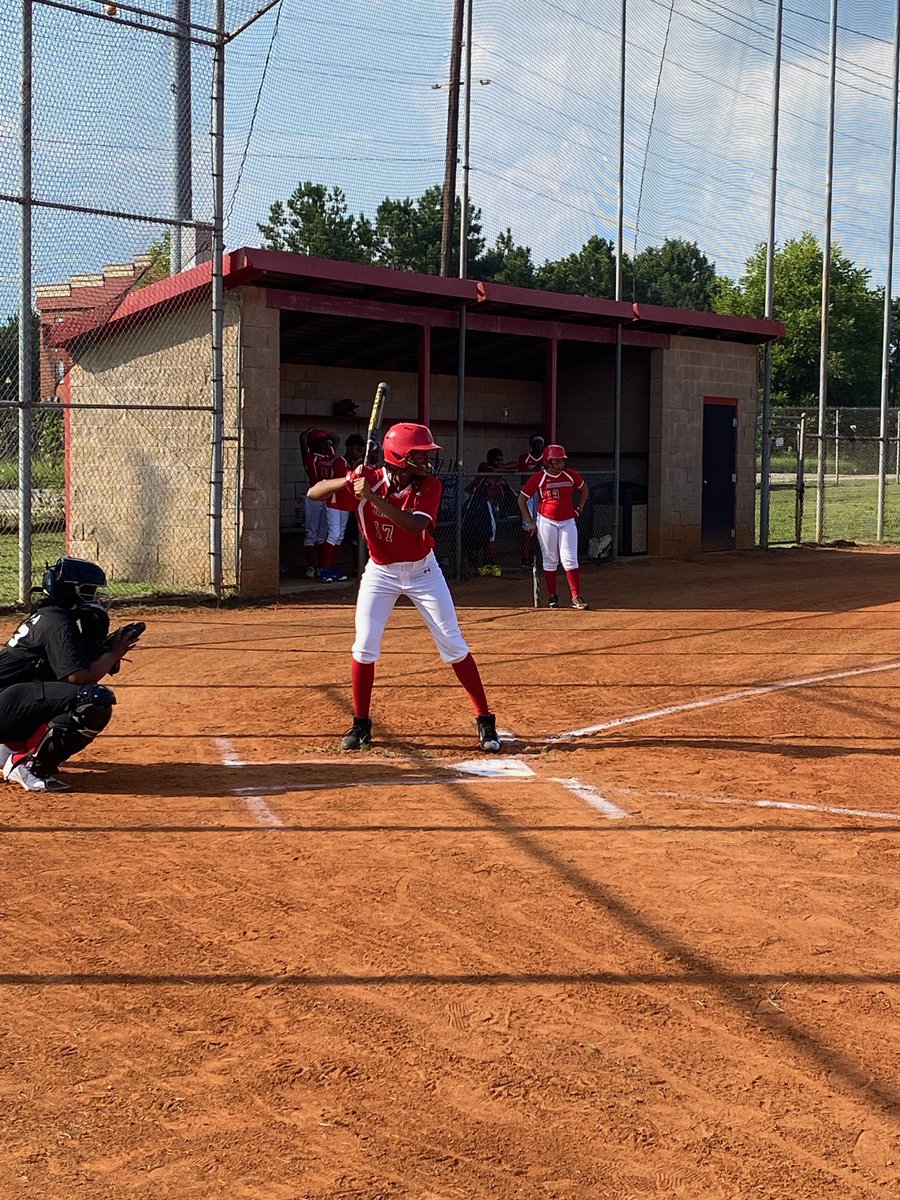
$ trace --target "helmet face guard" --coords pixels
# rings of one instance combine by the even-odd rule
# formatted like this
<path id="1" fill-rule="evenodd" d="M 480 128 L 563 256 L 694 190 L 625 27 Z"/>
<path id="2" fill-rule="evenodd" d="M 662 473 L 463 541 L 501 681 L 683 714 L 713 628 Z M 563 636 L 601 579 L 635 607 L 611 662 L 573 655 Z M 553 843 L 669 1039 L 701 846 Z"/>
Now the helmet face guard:
<path id="1" fill-rule="evenodd" d="M 385 464 L 398 469 L 418 469 L 409 463 L 409 455 L 413 453 L 432 453 L 442 449 L 435 443 L 429 427 L 414 423 L 397 423 L 386 432 L 382 441 L 382 448 Z"/>

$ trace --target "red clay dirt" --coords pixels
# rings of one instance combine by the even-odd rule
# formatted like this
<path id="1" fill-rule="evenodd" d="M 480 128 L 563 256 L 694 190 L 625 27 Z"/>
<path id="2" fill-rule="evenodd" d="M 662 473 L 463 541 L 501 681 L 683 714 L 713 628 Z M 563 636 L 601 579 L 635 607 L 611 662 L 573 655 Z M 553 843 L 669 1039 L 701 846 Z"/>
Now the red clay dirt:
<path id="1" fill-rule="evenodd" d="M 0 969 L 0 1196 L 62 1200 L 454 1200 L 632 1200 L 822 1200 L 900 1195 L 900 1147 L 897 697 L 900 684 L 900 554 L 857 550 L 711 556 L 686 563 L 638 561 L 585 574 L 590 612 L 530 610 L 530 578 L 476 580 L 457 589 L 463 628 L 481 665 L 500 724 L 517 736 L 506 752 L 535 775 L 497 782 L 453 770 L 480 753 L 469 704 L 411 608 L 396 609 L 374 694 L 377 749 L 341 758 L 335 740 L 348 723 L 352 593 L 324 591 L 302 601 L 238 610 L 148 609 L 146 638 L 116 682 L 115 723 L 65 774 L 78 791 L 44 798 L 9 785 L 0 790 L 2 965 Z M 643 719 L 557 743 L 547 737 L 625 717 Z M 614 818 L 585 800 L 600 797 L 629 815 Z"/>

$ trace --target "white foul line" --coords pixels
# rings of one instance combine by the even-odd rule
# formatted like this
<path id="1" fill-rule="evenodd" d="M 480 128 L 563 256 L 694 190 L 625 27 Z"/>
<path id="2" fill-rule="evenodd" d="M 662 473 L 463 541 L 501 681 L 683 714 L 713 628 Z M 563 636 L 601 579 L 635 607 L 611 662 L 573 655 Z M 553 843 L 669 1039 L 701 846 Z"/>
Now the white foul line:
<path id="1" fill-rule="evenodd" d="M 282 827 L 283 823 L 277 814 L 266 803 L 262 796 L 241 794 L 241 800 L 245 807 L 259 825 L 273 828 Z M 233 745 L 229 738 L 219 737 L 216 741 L 224 765 L 232 767 L 239 767 L 247 765 L 236 753 Z"/>
<path id="2" fill-rule="evenodd" d="M 847 807 L 805 804 L 796 802 L 765 800 L 756 800 L 738 797 L 717 797 L 670 791 L 649 791 L 638 789 L 615 787 L 615 791 L 625 794 L 638 794 L 658 798 L 674 799 L 704 803 L 817 812 L 835 815 L 847 815 L 875 819 L 900 821 L 900 813 L 894 812 L 862 810 Z"/>
<path id="3" fill-rule="evenodd" d="M 632 815 L 603 797 L 595 788 L 584 784 L 575 778 L 561 778 L 551 777 L 551 782 L 558 783 L 591 807 L 600 812 L 609 819 L 621 819 Z"/>
<path id="4" fill-rule="evenodd" d="M 548 736 L 546 742 L 551 743 L 575 739 L 664 716 L 702 709 L 778 691 L 808 686 L 861 675 L 883 672 L 900 668 L 900 660 L 890 663 L 783 681 L 766 685 L 761 685 L 739 691 L 614 719 L 595 725 Z"/>

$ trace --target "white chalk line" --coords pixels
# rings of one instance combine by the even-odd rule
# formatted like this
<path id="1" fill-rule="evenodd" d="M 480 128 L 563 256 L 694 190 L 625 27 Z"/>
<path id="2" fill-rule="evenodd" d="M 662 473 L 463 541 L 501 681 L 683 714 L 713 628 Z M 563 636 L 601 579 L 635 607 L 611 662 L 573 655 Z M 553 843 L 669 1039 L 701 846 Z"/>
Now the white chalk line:
<path id="1" fill-rule="evenodd" d="M 561 785 L 574 795 L 605 816 L 610 819 L 621 819 L 632 815 L 607 799 L 596 789 L 575 778 L 565 778 L 551 777 L 550 781 Z"/>
<path id="2" fill-rule="evenodd" d="M 265 801 L 264 794 L 254 793 L 240 796 L 244 806 L 256 822 L 263 827 L 274 828 L 282 827 L 283 823 L 278 815 Z M 224 737 L 219 737 L 215 739 L 224 764 L 232 767 L 240 767 L 248 765 L 238 756 L 231 740 Z M 266 789 L 266 794 L 270 793 L 272 789 Z"/>
<path id="3" fill-rule="evenodd" d="M 681 704 L 664 707 L 637 714 L 617 718 L 593 725 L 548 736 L 545 740 L 548 744 L 575 739 L 666 716 L 712 707 L 779 691 L 805 687 L 851 677 L 900 669 L 900 660 L 889 663 L 776 682 Z"/>
<path id="4" fill-rule="evenodd" d="M 834 815 L 844 815 L 883 820 L 900 821 L 900 813 L 894 812 L 866 810 L 839 806 L 817 805 L 795 802 L 768 800 L 757 800 L 739 797 L 718 797 L 671 791 L 653 791 L 616 786 L 608 789 L 622 794 L 714 804 L 817 812 Z"/>

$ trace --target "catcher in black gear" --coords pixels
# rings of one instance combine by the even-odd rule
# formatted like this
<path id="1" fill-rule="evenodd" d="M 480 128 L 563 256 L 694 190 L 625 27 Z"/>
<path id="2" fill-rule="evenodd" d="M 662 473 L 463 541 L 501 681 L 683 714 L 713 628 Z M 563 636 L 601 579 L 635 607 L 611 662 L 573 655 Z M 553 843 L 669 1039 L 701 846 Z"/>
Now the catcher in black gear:
<path id="1" fill-rule="evenodd" d="M 126 625 L 110 634 L 108 612 L 98 599 L 98 589 L 106 584 L 106 575 L 96 563 L 64 556 L 45 571 L 40 590 L 43 599 L 0 651 L 0 761 L 3 777 L 31 791 L 69 790 L 55 774 L 61 764 L 86 747 L 108 724 L 116 699 L 113 691 L 99 682 L 106 676 L 118 673 L 121 661 L 146 629 L 142 622 Z"/>

